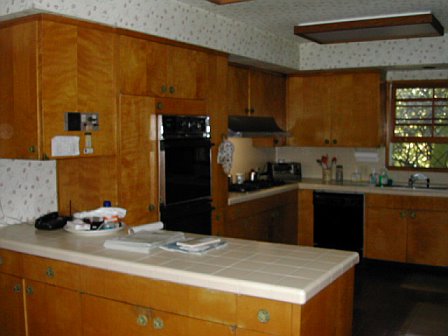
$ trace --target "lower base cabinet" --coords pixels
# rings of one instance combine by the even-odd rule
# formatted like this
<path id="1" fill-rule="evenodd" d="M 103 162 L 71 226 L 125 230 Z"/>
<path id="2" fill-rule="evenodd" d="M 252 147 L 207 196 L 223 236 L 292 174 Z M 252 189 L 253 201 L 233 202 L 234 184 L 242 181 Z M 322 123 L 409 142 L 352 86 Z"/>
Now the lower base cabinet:
<path id="1" fill-rule="evenodd" d="M 375 259 L 448 267 L 448 199 L 443 197 L 426 197 L 410 196 L 380 195 L 368 194 L 366 198 L 365 223 L 365 257 Z"/>
<path id="2" fill-rule="evenodd" d="M 242 336 L 299 336 L 303 335 L 338 336 L 351 336 L 353 301 L 354 267 L 346 272 L 303 305 L 289 303 L 183 285 L 82 266 L 49 259 L 20 254 L 0 249 L 0 336 L 25 335 L 107 335 L 112 336 L 116 335 L 217 336 L 237 335 Z M 24 259 L 29 268 L 21 274 L 11 271 L 11 255 L 21 266 Z M 25 278 L 25 273 L 41 280 Z M 70 285 L 76 279 L 77 289 Z"/>
<path id="3" fill-rule="evenodd" d="M 297 244 L 297 190 L 245 202 L 229 206 L 227 210 L 223 230 L 223 236 L 253 240 L 265 241 L 278 243 Z"/>

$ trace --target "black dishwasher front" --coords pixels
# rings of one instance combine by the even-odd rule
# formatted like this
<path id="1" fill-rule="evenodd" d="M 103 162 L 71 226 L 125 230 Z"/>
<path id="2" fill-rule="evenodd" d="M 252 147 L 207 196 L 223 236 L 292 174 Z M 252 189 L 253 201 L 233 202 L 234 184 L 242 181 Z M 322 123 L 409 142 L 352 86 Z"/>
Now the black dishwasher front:
<path id="1" fill-rule="evenodd" d="M 314 210 L 314 246 L 319 247 L 355 251 L 362 256 L 363 244 L 364 198 L 362 194 L 337 193 L 327 192 L 315 191 L 313 196 Z"/>

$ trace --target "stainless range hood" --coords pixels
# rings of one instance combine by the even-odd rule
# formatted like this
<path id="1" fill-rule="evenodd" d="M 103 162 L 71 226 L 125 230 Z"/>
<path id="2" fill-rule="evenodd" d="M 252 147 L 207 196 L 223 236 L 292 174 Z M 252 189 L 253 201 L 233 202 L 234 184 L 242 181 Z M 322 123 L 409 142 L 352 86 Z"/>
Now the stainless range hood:
<path id="1" fill-rule="evenodd" d="M 228 123 L 228 137 L 259 137 L 282 136 L 289 136 L 288 132 L 283 131 L 276 123 L 273 117 L 265 117 L 243 116 L 229 116 Z"/>

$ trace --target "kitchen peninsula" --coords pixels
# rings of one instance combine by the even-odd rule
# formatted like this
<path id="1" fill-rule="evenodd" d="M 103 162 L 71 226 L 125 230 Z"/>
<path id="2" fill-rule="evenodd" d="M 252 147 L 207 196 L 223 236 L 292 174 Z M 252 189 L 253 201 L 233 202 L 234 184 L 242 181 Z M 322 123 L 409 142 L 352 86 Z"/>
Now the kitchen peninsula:
<path id="1" fill-rule="evenodd" d="M 31 224 L 19 224 L 0 229 L 0 277 L 1 291 L 7 294 L 8 304 L 0 304 L 0 316 L 8 317 L 8 324 L 0 317 L 0 322 L 11 328 L 11 334 L 20 335 L 24 329 L 42 331 L 52 328 L 58 334 L 85 335 L 104 334 L 117 335 L 130 334 L 141 335 L 151 333 L 163 335 L 204 335 L 212 331 L 217 335 L 351 335 L 354 269 L 358 261 L 357 253 L 298 246 L 266 243 L 226 238 L 227 246 L 199 256 L 165 251 L 156 249 L 147 254 L 109 250 L 103 247 L 104 237 L 84 237 L 61 231 L 37 231 Z"/>

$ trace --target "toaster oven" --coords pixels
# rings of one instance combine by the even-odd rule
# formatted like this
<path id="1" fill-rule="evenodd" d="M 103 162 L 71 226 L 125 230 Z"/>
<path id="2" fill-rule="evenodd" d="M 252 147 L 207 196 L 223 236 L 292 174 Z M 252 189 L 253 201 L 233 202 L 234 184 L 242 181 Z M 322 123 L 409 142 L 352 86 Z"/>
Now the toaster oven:
<path id="1" fill-rule="evenodd" d="M 301 164 L 297 162 L 269 162 L 268 165 L 268 171 L 271 178 L 275 180 L 294 181 L 300 181 L 302 177 Z"/>

